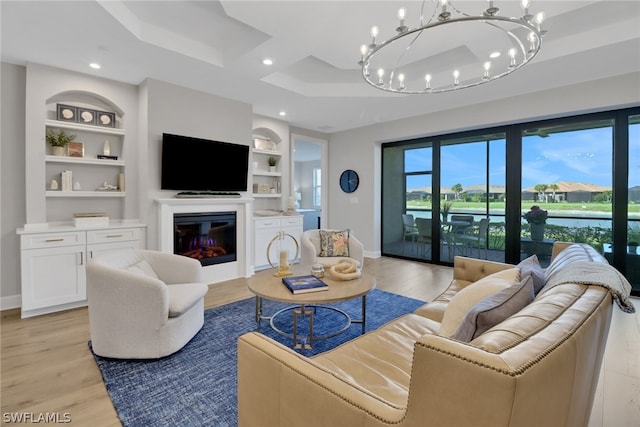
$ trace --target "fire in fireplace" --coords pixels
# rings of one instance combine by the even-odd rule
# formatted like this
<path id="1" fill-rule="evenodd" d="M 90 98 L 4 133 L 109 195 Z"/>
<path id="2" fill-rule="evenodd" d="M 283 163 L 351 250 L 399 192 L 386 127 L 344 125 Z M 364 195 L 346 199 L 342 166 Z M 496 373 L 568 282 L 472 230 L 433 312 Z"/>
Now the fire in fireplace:
<path id="1" fill-rule="evenodd" d="M 236 249 L 236 212 L 187 213 L 183 214 L 174 214 L 174 253 L 198 259 L 203 266 L 232 262 L 237 260 Z"/>

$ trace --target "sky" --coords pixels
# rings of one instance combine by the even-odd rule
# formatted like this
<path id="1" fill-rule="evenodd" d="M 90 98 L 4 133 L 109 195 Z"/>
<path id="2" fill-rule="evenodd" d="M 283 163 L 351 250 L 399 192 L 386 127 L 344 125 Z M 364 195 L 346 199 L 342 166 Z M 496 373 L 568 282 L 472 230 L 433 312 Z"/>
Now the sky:
<path id="1" fill-rule="evenodd" d="M 540 184 L 552 184 L 561 181 L 586 183 L 612 187 L 612 127 L 592 129 L 551 134 L 547 137 L 527 136 L 523 138 L 522 187 L 527 188 Z M 442 185 L 447 188 L 459 183 L 463 188 L 486 183 L 486 143 L 475 143 L 444 146 L 441 151 L 442 167 Z M 505 144 L 504 139 L 490 142 L 490 169 L 489 184 L 494 185 L 505 185 Z M 640 124 L 630 126 L 630 138 L 629 187 L 640 185 Z M 431 170 L 430 160 L 431 148 L 406 151 L 405 166 L 407 171 L 418 171 Z M 426 177 L 408 177 L 407 190 L 431 185 Z"/>

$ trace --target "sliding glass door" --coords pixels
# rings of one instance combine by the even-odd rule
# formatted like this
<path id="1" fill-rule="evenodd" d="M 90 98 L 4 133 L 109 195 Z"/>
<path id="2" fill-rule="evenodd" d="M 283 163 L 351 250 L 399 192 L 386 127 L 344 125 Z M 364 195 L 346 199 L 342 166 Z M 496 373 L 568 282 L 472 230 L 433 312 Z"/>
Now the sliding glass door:
<path id="1" fill-rule="evenodd" d="M 554 241 L 587 243 L 604 255 L 610 263 L 624 274 L 633 285 L 634 294 L 640 294 L 640 251 L 634 243 L 640 243 L 640 108 L 627 109 L 478 130 L 391 143 L 382 145 L 382 254 L 448 265 L 459 255 L 516 263 L 535 254 L 544 266 L 549 263 Z"/>
<path id="2" fill-rule="evenodd" d="M 640 115 L 629 116 L 628 133 L 629 148 L 628 163 L 628 185 L 627 222 L 628 232 L 627 234 L 625 263 L 626 276 L 631 283 L 635 293 L 640 293 L 640 250 L 638 246 L 640 243 Z"/>
<path id="3" fill-rule="evenodd" d="M 503 131 L 489 134 L 480 134 L 442 140 L 440 144 L 441 197 L 440 212 L 440 244 L 443 249 L 442 260 L 452 262 L 455 255 L 460 255 L 504 262 L 504 254 L 506 170 L 506 140 Z"/>
<path id="4" fill-rule="evenodd" d="M 521 259 L 535 254 L 543 266 L 549 263 L 553 242 L 558 241 L 588 243 L 605 255 L 611 254 L 613 197 L 613 119 L 605 119 L 553 124 L 546 126 L 526 127 L 522 132 L 522 174 L 521 215 L 523 219 L 520 232 Z"/>
<path id="5" fill-rule="evenodd" d="M 432 239 L 432 196 L 433 192 L 432 177 L 433 152 L 432 145 L 427 142 L 417 143 L 408 148 L 406 146 L 390 147 L 383 151 L 383 191 L 385 200 L 383 204 L 383 252 L 387 254 L 422 260 L 433 260 Z"/>

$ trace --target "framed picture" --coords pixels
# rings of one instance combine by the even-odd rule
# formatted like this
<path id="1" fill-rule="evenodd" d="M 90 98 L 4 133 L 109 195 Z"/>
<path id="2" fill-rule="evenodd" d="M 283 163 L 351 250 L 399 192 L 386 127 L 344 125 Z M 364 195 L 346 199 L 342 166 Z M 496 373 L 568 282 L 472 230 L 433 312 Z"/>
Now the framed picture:
<path id="1" fill-rule="evenodd" d="M 96 113 L 94 110 L 83 108 L 78 108 L 77 115 L 78 113 L 78 118 L 77 122 L 82 124 L 89 125 L 95 125 L 96 123 Z"/>
<path id="2" fill-rule="evenodd" d="M 61 104 L 56 104 L 56 119 L 60 121 L 71 122 L 77 122 L 77 107 Z"/>
<path id="3" fill-rule="evenodd" d="M 73 141 L 68 143 L 68 155 L 71 157 L 84 157 L 84 146 L 82 142 L 77 142 Z"/>
<path id="4" fill-rule="evenodd" d="M 114 128 L 115 126 L 115 113 L 109 112 L 107 112 L 97 111 L 97 120 L 96 124 L 99 126 L 105 127 L 109 127 Z"/>

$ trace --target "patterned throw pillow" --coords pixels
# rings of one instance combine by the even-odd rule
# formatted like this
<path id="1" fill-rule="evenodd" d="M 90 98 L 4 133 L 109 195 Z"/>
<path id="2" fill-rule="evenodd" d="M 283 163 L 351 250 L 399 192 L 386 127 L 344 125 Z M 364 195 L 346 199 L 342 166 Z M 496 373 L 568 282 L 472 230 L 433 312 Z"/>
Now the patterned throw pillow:
<path id="1" fill-rule="evenodd" d="M 320 237 L 321 249 L 319 256 L 322 257 L 333 257 L 338 256 L 349 257 L 349 229 L 345 230 L 339 231 L 333 231 L 319 230 Z"/>

